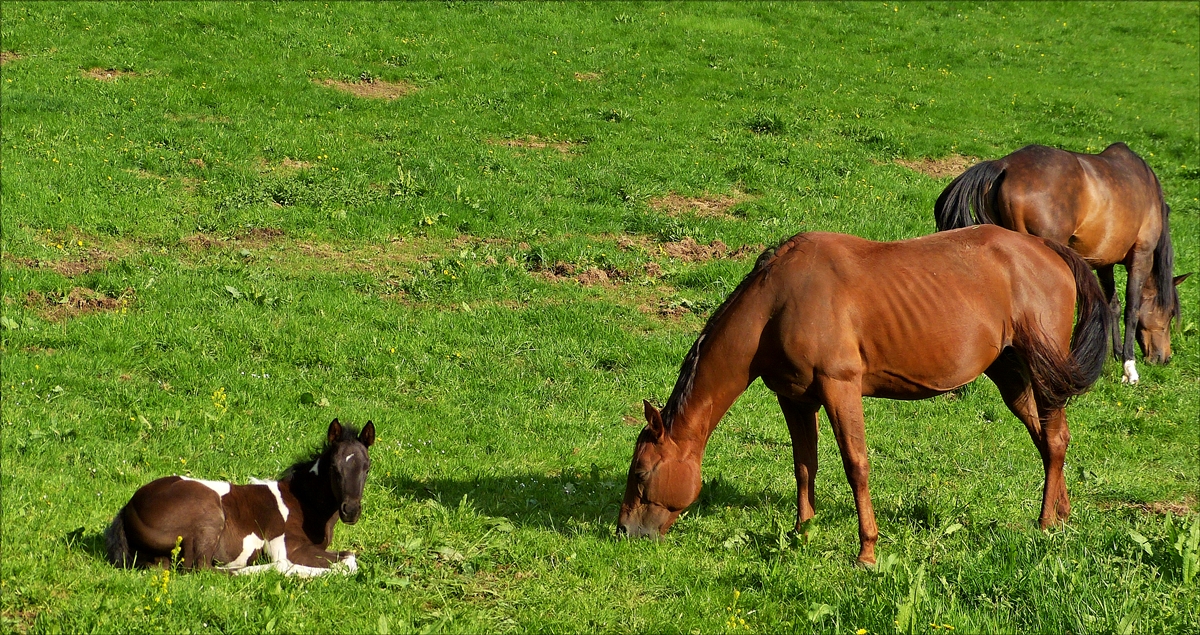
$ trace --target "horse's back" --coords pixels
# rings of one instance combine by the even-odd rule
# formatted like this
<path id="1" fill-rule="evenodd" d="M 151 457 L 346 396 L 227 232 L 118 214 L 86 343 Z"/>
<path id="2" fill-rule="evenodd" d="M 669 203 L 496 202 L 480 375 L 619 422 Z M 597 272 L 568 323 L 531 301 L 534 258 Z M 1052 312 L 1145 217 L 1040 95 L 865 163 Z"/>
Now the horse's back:
<path id="1" fill-rule="evenodd" d="M 1157 180 L 1146 163 L 1123 143 L 1115 143 L 1097 155 L 1076 153 L 1040 145 L 1028 146 L 998 160 L 1004 170 L 1004 176 L 995 193 L 997 223 L 1016 231 L 1046 238 L 1071 247 L 1096 267 L 1122 261 L 1135 244 L 1157 240 L 1161 199 Z"/>
<path id="2" fill-rule="evenodd" d="M 778 319 L 781 343 L 794 364 L 811 363 L 821 372 L 845 376 L 862 375 L 865 394 L 897 398 L 922 398 L 957 387 L 979 376 L 1011 341 L 1015 322 L 1031 316 L 1060 323 L 1054 312 L 1065 311 L 1067 340 L 1070 334 L 1074 287 L 1069 268 L 1040 239 L 986 224 L 897 242 L 875 242 L 851 236 L 817 233 L 803 235 L 776 274 L 781 283 L 774 286 L 783 297 Z"/>

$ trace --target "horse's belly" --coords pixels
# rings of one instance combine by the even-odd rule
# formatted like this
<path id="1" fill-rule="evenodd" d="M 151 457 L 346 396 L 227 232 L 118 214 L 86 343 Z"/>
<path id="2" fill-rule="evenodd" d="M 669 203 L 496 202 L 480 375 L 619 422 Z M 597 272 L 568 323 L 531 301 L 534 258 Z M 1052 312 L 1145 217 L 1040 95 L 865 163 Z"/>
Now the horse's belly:
<path id="1" fill-rule="evenodd" d="M 898 346 L 888 341 L 885 346 L 864 347 L 863 395 L 898 399 L 923 399 L 952 390 L 972 381 L 986 370 L 996 359 L 1003 347 L 999 334 L 987 328 L 975 328 L 960 332 L 953 337 L 915 337 Z"/>

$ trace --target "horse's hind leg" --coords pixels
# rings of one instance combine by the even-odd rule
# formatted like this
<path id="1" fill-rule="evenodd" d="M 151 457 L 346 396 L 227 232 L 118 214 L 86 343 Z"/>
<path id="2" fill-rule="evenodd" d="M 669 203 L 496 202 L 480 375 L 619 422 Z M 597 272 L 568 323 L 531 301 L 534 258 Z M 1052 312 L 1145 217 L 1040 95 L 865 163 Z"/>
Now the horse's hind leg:
<path id="1" fill-rule="evenodd" d="M 854 495 L 859 521 L 860 549 L 859 561 L 866 563 L 875 563 L 875 545 L 879 535 L 869 491 L 869 467 L 866 444 L 861 385 L 860 381 L 839 381 L 825 379 L 823 383 L 824 403 L 840 452 L 845 472 Z"/>
<path id="2" fill-rule="evenodd" d="M 212 567 L 215 554 L 217 549 L 221 531 L 224 527 L 214 527 L 205 523 L 196 527 L 192 535 L 184 539 L 182 546 L 182 555 L 181 566 L 185 568 L 196 568 L 207 569 Z"/>
<path id="3" fill-rule="evenodd" d="M 1043 428 L 1043 419 L 1040 415 L 1030 380 L 1012 349 L 1008 349 L 985 371 L 995 384 L 1009 409 L 1025 426 L 1043 462 L 1044 478 L 1043 504 L 1039 522 L 1044 529 L 1054 522 L 1058 511 L 1065 518 L 1069 513 L 1070 507 L 1062 472 L 1062 461 L 1058 462 L 1057 479 L 1052 478 L 1053 463 L 1047 436 L 1049 425 Z"/>
<path id="4" fill-rule="evenodd" d="M 1123 351 L 1121 337 L 1121 302 L 1116 290 L 1114 276 L 1114 265 L 1109 265 L 1096 270 L 1102 289 L 1112 315 L 1111 333 L 1112 341 L 1112 351 L 1115 358 L 1122 361 Z"/>
<path id="5" fill-rule="evenodd" d="M 796 529 L 799 530 L 802 523 L 812 518 L 815 513 L 815 476 L 817 472 L 817 445 L 819 404 L 809 404 L 792 401 L 782 396 L 777 397 L 786 421 L 792 442 L 795 476 L 797 484 L 797 503 L 798 507 Z"/>
<path id="6" fill-rule="evenodd" d="M 1048 462 L 1046 470 L 1046 480 L 1041 522 L 1042 529 L 1058 521 L 1066 521 L 1070 514 L 1070 504 L 1065 482 L 1064 465 L 1066 452 L 1070 440 L 1070 436 L 1064 408 L 1046 411 L 1039 409 L 1039 415 L 1043 425 L 1043 434 L 1047 448 Z M 1051 492 L 1058 493 L 1053 502 L 1049 501 Z"/>

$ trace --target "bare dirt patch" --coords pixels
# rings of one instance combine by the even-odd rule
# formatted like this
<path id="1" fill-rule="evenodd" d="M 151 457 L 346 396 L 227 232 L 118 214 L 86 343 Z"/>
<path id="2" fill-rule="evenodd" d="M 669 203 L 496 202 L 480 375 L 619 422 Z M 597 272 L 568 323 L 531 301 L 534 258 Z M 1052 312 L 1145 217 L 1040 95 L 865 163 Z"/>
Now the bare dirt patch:
<path id="1" fill-rule="evenodd" d="M 296 170 L 311 168 L 314 164 L 305 161 L 295 160 L 285 157 L 283 161 L 280 163 L 280 167 L 285 169 Z"/>
<path id="2" fill-rule="evenodd" d="M 97 67 L 84 71 L 84 75 L 92 80 L 111 82 L 116 81 L 124 77 L 135 77 L 139 75 L 134 72 L 110 68 L 106 69 Z"/>
<path id="3" fill-rule="evenodd" d="M 590 82 L 599 80 L 601 78 L 602 74 L 598 72 L 575 72 L 574 77 L 577 81 L 582 82 L 586 81 Z"/>
<path id="4" fill-rule="evenodd" d="M 418 87 L 407 82 L 392 82 L 376 79 L 367 81 L 349 82 L 331 79 L 315 80 L 312 82 L 337 90 L 348 93 L 361 98 L 394 100 L 417 91 Z"/>
<path id="5" fill-rule="evenodd" d="M 259 171 L 264 173 L 269 172 L 277 172 L 283 174 L 289 174 L 301 170 L 312 168 L 315 164 L 302 160 L 286 157 L 281 161 L 275 164 L 270 163 L 267 159 L 260 157 L 257 161 Z"/>
<path id="6" fill-rule="evenodd" d="M 595 267 L 590 267 L 581 270 L 572 263 L 558 261 L 553 266 L 532 268 L 533 273 L 542 277 L 551 282 L 563 282 L 569 280 L 573 280 L 586 287 L 596 286 L 609 287 L 625 282 L 629 277 L 625 272 L 615 269 L 602 269 Z"/>
<path id="7" fill-rule="evenodd" d="M 952 155 L 939 159 L 924 158 L 916 160 L 895 159 L 895 163 L 936 179 L 957 176 L 980 160 L 975 157 L 960 155 Z"/>
<path id="8" fill-rule="evenodd" d="M 603 270 L 596 268 L 591 268 L 575 276 L 576 280 L 584 286 L 595 286 L 593 285 L 608 286 L 610 283 L 610 279 L 607 273 Z"/>
<path id="9" fill-rule="evenodd" d="M 224 237 L 201 233 L 191 234 L 180 239 L 180 243 L 188 247 L 193 251 L 199 251 L 226 246 L 231 247 L 263 247 L 283 239 L 286 235 L 283 229 L 269 227 L 254 227 L 247 229 L 232 237 Z"/>
<path id="10" fill-rule="evenodd" d="M 7 63 L 21 59 L 22 57 L 21 55 L 13 51 L 0 51 L 0 65 L 7 64 Z"/>
<path id="11" fill-rule="evenodd" d="M 133 300 L 134 292 L 133 288 L 127 288 L 119 297 L 112 297 L 86 287 L 75 287 L 65 294 L 52 293 L 47 296 L 35 290 L 28 291 L 25 300 L 25 307 L 36 311 L 45 319 L 56 322 L 93 313 L 126 310 Z"/>
<path id="12" fill-rule="evenodd" d="M 104 269 L 116 256 L 99 249 L 90 249 L 81 255 L 70 259 L 53 261 L 5 255 L 5 259 L 18 264 L 27 268 L 48 269 L 66 277 L 72 277 Z"/>
<path id="13" fill-rule="evenodd" d="M 666 213 L 673 216 L 688 212 L 692 213 L 698 216 L 717 217 L 730 217 L 728 210 L 739 203 L 747 199 L 746 195 L 739 193 L 732 195 L 708 195 L 697 197 L 685 197 L 673 192 L 665 196 L 650 199 L 650 206 L 657 211 Z"/>
<path id="14" fill-rule="evenodd" d="M 1117 507 L 1137 510 L 1144 513 L 1164 515 L 1168 514 L 1180 517 L 1185 517 L 1196 511 L 1197 501 L 1195 497 L 1189 495 L 1180 501 L 1163 501 L 1141 502 L 1113 501 L 1106 504 L 1101 504 L 1102 508 L 1113 508 Z"/>
<path id="15" fill-rule="evenodd" d="M 180 238 L 180 242 L 194 251 L 199 251 L 222 245 L 226 241 L 219 237 L 212 236 L 202 233 L 198 233 Z"/>
<path id="16" fill-rule="evenodd" d="M 566 141 L 550 140 L 531 135 L 521 139 L 494 139 L 486 141 L 488 144 L 514 148 L 531 149 L 553 149 L 565 155 L 570 153 L 574 147 L 582 145 L 580 142 Z"/>
<path id="17" fill-rule="evenodd" d="M 714 240 L 708 245 L 701 244 L 689 237 L 677 242 L 662 243 L 659 248 L 669 257 L 686 262 L 701 262 L 724 257 L 729 250 L 727 246 L 720 240 Z"/>

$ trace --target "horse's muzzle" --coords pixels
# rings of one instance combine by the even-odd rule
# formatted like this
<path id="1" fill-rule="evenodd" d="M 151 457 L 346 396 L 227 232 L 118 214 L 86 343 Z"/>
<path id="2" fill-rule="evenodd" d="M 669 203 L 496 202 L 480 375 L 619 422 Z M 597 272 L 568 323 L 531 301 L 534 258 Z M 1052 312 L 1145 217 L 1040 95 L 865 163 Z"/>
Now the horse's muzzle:
<path id="1" fill-rule="evenodd" d="M 345 502 L 339 508 L 339 516 L 342 522 L 349 525 L 353 525 L 358 521 L 361 514 L 361 504 L 357 502 Z"/>
<path id="2" fill-rule="evenodd" d="M 618 523 L 617 530 L 617 535 L 621 537 L 630 538 L 647 538 L 658 539 L 662 537 L 660 531 L 653 529 L 647 528 L 638 524 L 622 524 Z"/>

